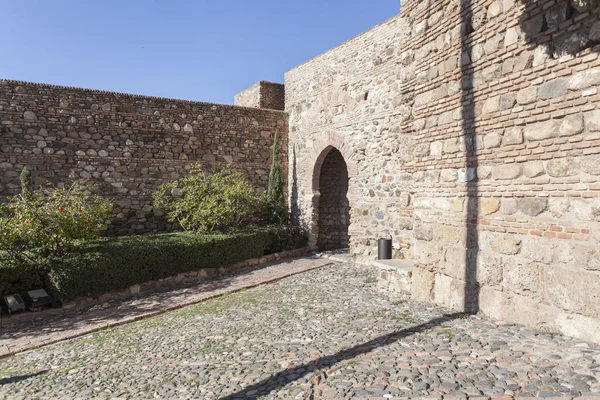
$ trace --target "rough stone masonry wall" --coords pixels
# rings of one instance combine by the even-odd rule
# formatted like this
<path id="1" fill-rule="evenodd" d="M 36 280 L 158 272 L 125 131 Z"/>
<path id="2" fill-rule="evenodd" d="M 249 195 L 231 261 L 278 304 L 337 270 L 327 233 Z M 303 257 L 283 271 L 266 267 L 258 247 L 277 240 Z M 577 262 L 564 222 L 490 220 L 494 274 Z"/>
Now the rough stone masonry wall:
<path id="1" fill-rule="evenodd" d="M 404 1 L 401 14 L 286 74 L 286 106 L 290 114 L 290 164 L 292 203 L 296 192 L 299 219 L 315 230 L 313 169 L 323 148 L 332 145 L 340 148 L 349 165 L 351 193 L 351 251 L 360 257 L 373 257 L 373 241 L 381 230 L 389 226 L 416 263 L 412 285 L 413 296 L 459 310 L 479 311 L 498 319 L 600 342 L 600 118 L 598 86 L 600 82 L 598 19 L 594 13 L 567 6 L 565 1 L 520 2 L 511 0 L 443 1 Z"/>
<path id="2" fill-rule="evenodd" d="M 190 163 L 200 162 L 207 168 L 233 162 L 236 168 L 246 173 L 253 185 L 259 189 L 265 189 L 268 181 L 273 137 L 277 133 L 281 143 L 282 165 L 287 165 L 287 116 L 284 112 L 116 93 L 13 81 L 0 80 L 0 198 L 20 192 L 19 174 L 24 165 L 30 169 L 37 186 L 47 180 L 59 184 L 67 180 L 71 171 L 81 178 L 91 177 L 94 182 L 100 184 L 101 193 L 116 199 L 115 217 L 107 233 L 128 234 L 170 230 L 176 228 L 166 221 L 162 211 L 153 208 L 151 193 L 159 185 L 186 175 Z"/>
<path id="3" fill-rule="evenodd" d="M 340 151 L 347 165 L 349 180 L 348 199 L 351 210 L 349 231 L 351 251 L 361 257 L 372 258 L 376 251 L 376 239 L 386 231 L 390 231 L 400 252 L 409 251 L 413 220 L 410 187 L 411 174 L 401 168 L 413 158 L 410 133 L 401 132 L 401 124 L 410 114 L 410 108 L 406 107 L 400 91 L 400 69 L 396 64 L 399 26 L 397 22 L 398 18 L 393 18 L 363 34 L 320 56 L 287 72 L 285 76 L 286 92 L 286 109 L 290 114 L 290 205 L 296 219 L 311 230 L 311 244 L 315 247 L 319 234 L 319 174 L 325 157 L 332 147 Z"/>

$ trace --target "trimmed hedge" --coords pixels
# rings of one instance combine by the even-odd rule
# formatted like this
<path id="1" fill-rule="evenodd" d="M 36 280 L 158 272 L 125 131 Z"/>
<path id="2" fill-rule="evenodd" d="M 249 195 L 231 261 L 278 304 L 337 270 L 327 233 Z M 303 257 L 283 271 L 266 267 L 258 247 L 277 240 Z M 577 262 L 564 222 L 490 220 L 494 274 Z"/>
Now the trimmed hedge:
<path id="1" fill-rule="evenodd" d="M 46 288 L 62 301 L 66 301 L 81 297 L 94 296 L 125 289 L 133 285 L 206 268 L 217 268 L 280 251 L 296 249 L 306 246 L 308 238 L 305 231 L 297 227 L 283 226 L 269 226 L 252 228 L 228 234 L 213 234 L 175 233 L 139 236 L 107 238 L 85 243 L 56 260 L 49 276 L 44 278 Z M 15 280 L 17 268 L 6 266 L 0 266 L 0 281 L 7 279 Z M 18 289 L 10 292 L 28 290 L 17 282 L 13 287 Z M 30 269 L 21 269 L 30 273 Z"/>

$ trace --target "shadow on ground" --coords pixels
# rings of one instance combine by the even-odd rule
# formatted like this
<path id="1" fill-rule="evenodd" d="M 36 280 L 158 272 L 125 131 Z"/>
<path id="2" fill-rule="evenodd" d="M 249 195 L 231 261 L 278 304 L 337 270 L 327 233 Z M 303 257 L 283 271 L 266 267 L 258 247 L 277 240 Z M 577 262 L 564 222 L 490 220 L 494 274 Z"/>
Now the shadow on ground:
<path id="1" fill-rule="evenodd" d="M 389 345 L 401 339 L 416 333 L 430 329 L 442 324 L 465 316 L 464 312 L 445 315 L 441 317 L 433 319 L 425 323 L 378 337 L 367 342 L 309 362 L 289 369 L 283 370 L 257 383 L 247 387 L 243 390 L 220 398 L 220 400 L 230 400 L 244 398 L 253 398 L 266 395 L 276 390 L 280 389 L 294 381 L 287 378 L 291 375 L 296 375 L 295 381 L 315 371 L 330 367 L 340 362 L 352 359 L 360 355 L 367 354 L 375 349 Z"/>
<path id="2" fill-rule="evenodd" d="M 45 374 L 49 372 L 49 370 L 43 370 L 36 373 L 32 374 L 23 375 L 0 379 L 0 386 L 7 384 L 16 383 L 35 377 Z"/>

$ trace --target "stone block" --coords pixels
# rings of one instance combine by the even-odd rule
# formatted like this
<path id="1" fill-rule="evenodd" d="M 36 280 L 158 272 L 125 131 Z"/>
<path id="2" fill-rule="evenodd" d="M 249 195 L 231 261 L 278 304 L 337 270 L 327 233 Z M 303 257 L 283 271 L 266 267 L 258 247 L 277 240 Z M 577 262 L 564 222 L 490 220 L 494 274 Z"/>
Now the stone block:
<path id="1" fill-rule="evenodd" d="M 479 180 L 481 180 L 488 179 L 492 177 L 492 167 L 490 166 L 478 166 L 477 169 L 477 176 Z"/>
<path id="2" fill-rule="evenodd" d="M 500 202 L 498 199 L 492 198 L 485 198 L 480 201 L 480 213 L 483 215 L 489 215 L 495 213 L 499 210 L 500 206 Z"/>
<path id="3" fill-rule="evenodd" d="M 479 284 L 483 286 L 485 285 L 498 287 L 502 284 L 503 274 L 503 266 L 502 257 L 489 251 L 480 250 L 477 259 L 477 264 L 476 279 Z"/>
<path id="4" fill-rule="evenodd" d="M 433 230 L 431 225 L 419 220 L 414 222 L 414 227 L 413 234 L 416 240 L 420 240 L 429 241 L 433 240 Z"/>
<path id="5" fill-rule="evenodd" d="M 586 271 L 582 269 L 563 266 L 554 264 L 549 267 L 545 268 L 545 274 L 543 286 L 544 297 L 554 305 L 563 310 L 570 312 L 578 313 L 585 316 L 596 318 L 600 318 L 600 291 L 598 291 L 598 282 L 600 282 L 600 272 L 594 271 Z"/>
<path id="6" fill-rule="evenodd" d="M 557 137 L 559 129 L 557 120 L 549 120 L 546 121 L 529 125 L 524 128 L 524 136 L 526 140 L 531 141 L 538 141 L 547 139 Z"/>
<path id="7" fill-rule="evenodd" d="M 573 253 L 574 260 L 575 266 L 579 267 L 579 266 L 586 270 L 593 271 L 600 271 L 600 250 L 597 245 L 590 246 L 588 245 L 579 245 Z"/>
<path id="8" fill-rule="evenodd" d="M 443 152 L 446 154 L 452 154 L 457 153 L 460 149 L 460 142 L 458 138 L 451 138 L 453 139 L 448 139 L 444 141 Z"/>
<path id="9" fill-rule="evenodd" d="M 538 96 L 541 100 L 545 100 L 565 96 L 567 92 L 567 78 L 556 78 L 556 79 L 546 82 L 539 87 Z"/>
<path id="10" fill-rule="evenodd" d="M 556 315 L 553 321 L 558 330 L 565 335 L 589 342 L 596 343 L 600 343 L 600 320 L 576 314 L 559 311 Z M 583 397 L 577 397 L 576 400 L 598 400 L 597 395 L 595 399 L 594 396 L 585 396 Z"/>
<path id="11" fill-rule="evenodd" d="M 517 178 L 521 175 L 522 171 L 522 166 L 519 164 L 507 164 L 505 165 L 500 165 L 492 167 L 492 177 L 496 180 L 511 180 Z"/>
<path id="12" fill-rule="evenodd" d="M 547 325 L 546 309 L 543 306 L 538 299 L 531 298 L 526 296 L 522 296 L 517 294 L 505 294 L 502 304 L 502 320 L 507 323 L 511 323 L 523 325 L 537 330 Z"/>
<path id="13" fill-rule="evenodd" d="M 551 50 L 549 46 L 544 44 L 538 44 L 534 50 L 533 55 L 533 59 L 532 66 L 538 66 L 544 64 L 551 56 L 552 55 Z"/>
<path id="14" fill-rule="evenodd" d="M 518 42 L 520 38 L 520 34 L 518 28 L 516 27 L 511 27 L 506 30 L 505 37 L 505 46 L 509 46 Z"/>
<path id="15" fill-rule="evenodd" d="M 487 99 L 483 104 L 482 111 L 481 111 L 483 115 L 491 114 L 492 113 L 500 110 L 500 98 L 501 97 L 497 96 L 496 97 L 492 97 Z"/>
<path id="16" fill-rule="evenodd" d="M 583 171 L 588 174 L 593 175 L 600 175 L 600 156 L 590 156 L 582 159 L 581 164 Z"/>
<path id="17" fill-rule="evenodd" d="M 588 131 L 600 131 L 600 109 L 598 109 L 586 113 L 584 114 L 585 124 L 585 129 Z"/>
<path id="18" fill-rule="evenodd" d="M 475 287 L 468 286 L 462 281 L 439 273 L 435 275 L 435 279 L 433 293 L 433 301 L 437 304 L 453 310 L 460 311 L 472 310 L 474 301 L 473 301 L 476 294 L 474 291 Z"/>
<path id="19" fill-rule="evenodd" d="M 575 55 L 586 48 L 590 42 L 588 32 L 584 30 L 580 30 L 565 35 L 561 37 L 554 42 L 553 50 L 553 54 L 554 58 L 558 58 L 562 57 L 566 55 Z"/>
<path id="20" fill-rule="evenodd" d="M 443 253 L 435 242 L 420 240 L 416 240 L 414 247 L 415 262 L 419 264 L 426 265 L 435 265 L 442 259 Z"/>
<path id="21" fill-rule="evenodd" d="M 37 121 L 37 117 L 35 113 L 31 111 L 26 111 L 23 113 L 23 117 L 25 121 L 29 122 L 33 122 Z"/>
<path id="22" fill-rule="evenodd" d="M 525 263 L 521 264 L 510 261 L 504 265 L 503 274 L 503 286 L 505 292 L 510 292 L 529 297 L 537 298 L 540 288 L 540 278 L 543 265 L 536 263 Z"/>
<path id="23" fill-rule="evenodd" d="M 600 67 L 594 67 L 575 73 L 569 78 L 568 85 L 569 90 L 581 90 L 586 89 L 590 87 L 600 85 Z"/>
<path id="24" fill-rule="evenodd" d="M 522 128 L 517 126 L 513 126 L 512 128 L 506 128 L 504 131 L 504 135 L 503 142 L 505 146 L 513 144 L 519 144 L 523 143 L 523 130 Z"/>
<path id="25" fill-rule="evenodd" d="M 521 21 L 521 25 L 524 35 L 525 33 L 526 38 L 530 39 L 542 31 L 544 20 L 544 15 L 540 13 L 526 20 Z"/>
<path id="26" fill-rule="evenodd" d="M 523 172 L 525 176 L 529 178 L 533 178 L 544 175 L 545 171 L 544 166 L 542 161 L 531 161 L 526 163 L 525 163 L 523 167 Z"/>
<path id="27" fill-rule="evenodd" d="M 517 93 L 516 101 L 517 99 L 518 104 L 523 105 L 531 104 L 532 103 L 536 101 L 537 101 L 538 95 L 538 87 L 536 86 L 530 86 L 526 88 L 521 90 Z"/>
<path id="28" fill-rule="evenodd" d="M 464 199 L 461 198 L 451 199 L 451 210 L 455 212 L 463 212 L 464 210 L 464 203 L 465 203 Z"/>
<path id="29" fill-rule="evenodd" d="M 458 179 L 458 175 L 457 170 L 453 169 L 445 169 L 441 171 L 440 177 L 443 182 L 456 182 Z"/>
<path id="30" fill-rule="evenodd" d="M 470 182 L 475 180 L 476 178 L 476 170 L 473 168 L 461 168 L 457 170 L 458 176 L 458 181 L 461 182 Z"/>
<path id="31" fill-rule="evenodd" d="M 415 268 L 412 273 L 412 277 L 411 288 L 412 298 L 417 300 L 424 301 L 430 301 L 432 300 L 435 275 L 434 273 L 422 268 Z"/>
<path id="32" fill-rule="evenodd" d="M 428 143 L 420 143 L 422 144 L 417 144 L 414 148 L 413 153 L 414 157 L 419 158 L 425 157 L 429 155 L 430 153 L 430 144 Z"/>
<path id="33" fill-rule="evenodd" d="M 548 206 L 548 198 L 522 198 L 517 201 L 519 210 L 523 213 L 530 216 L 536 216 L 540 214 L 546 210 Z"/>
<path id="34" fill-rule="evenodd" d="M 506 215 L 511 215 L 515 214 L 518 210 L 518 204 L 516 199 L 512 198 L 505 198 L 507 199 L 502 199 L 500 207 L 500 213 Z"/>
<path id="35" fill-rule="evenodd" d="M 590 40 L 596 43 L 600 43 L 600 22 L 595 22 L 592 26 L 590 30 L 589 37 Z"/>
<path id="36" fill-rule="evenodd" d="M 504 110 L 511 109 L 513 108 L 517 101 L 516 98 L 517 94 L 515 93 L 509 93 L 500 96 L 500 110 Z M 501 76 L 501 73 L 498 74 Z"/>
<path id="37" fill-rule="evenodd" d="M 569 14 L 569 10 L 568 3 L 562 2 L 548 9 L 544 14 L 545 19 L 546 23 L 549 27 L 558 27 L 558 25 L 564 22 L 568 19 Z"/>
<path id="38" fill-rule="evenodd" d="M 486 148 L 494 148 L 499 147 L 502 143 L 502 135 L 497 132 L 491 132 L 493 133 L 488 133 L 484 138 L 484 144 Z"/>
<path id="39" fill-rule="evenodd" d="M 559 131 L 560 136 L 571 136 L 582 132 L 584 128 L 584 120 L 582 114 L 573 114 L 566 117 L 562 120 L 560 124 Z"/>
<path id="40" fill-rule="evenodd" d="M 466 246 L 466 229 L 452 226 L 448 226 L 439 224 L 435 224 L 433 227 L 434 239 L 434 243 L 435 243 L 441 246 L 447 245 L 458 246 Z"/>
<path id="41" fill-rule="evenodd" d="M 501 320 L 503 315 L 503 303 L 504 297 L 502 292 L 486 286 L 482 286 L 480 290 L 479 295 L 479 307 L 481 312 L 490 317 L 497 320 Z"/>
<path id="42" fill-rule="evenodd" d="M 502 235 L 495 238 L 490 241 L 490 245 L 491 249 L 497 253 L 508 255 L 515 255 L 521 252 L 522 244 L 521 240 L 513 236 L 506 235 Z"/>
<path id="43" fill-rule="evenodd" d="M 561 158 L 557 159 L 553 159 L 546 162 L 545 169 L 547 174 L 553 177 L 565 177 L 577 175 L 579 168 L 579 164 L 578 160 L 571 158 Z"/>

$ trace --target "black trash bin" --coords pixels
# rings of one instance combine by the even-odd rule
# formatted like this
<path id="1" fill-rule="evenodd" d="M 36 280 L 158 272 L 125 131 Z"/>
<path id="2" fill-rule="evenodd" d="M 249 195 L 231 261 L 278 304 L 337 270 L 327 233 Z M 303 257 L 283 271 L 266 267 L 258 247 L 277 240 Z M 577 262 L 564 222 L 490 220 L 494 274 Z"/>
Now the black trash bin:
<path id="1" fill-rule="evenodd" d="M 378 240 L 378 259 L 381 260 L 388 260 L 392 259 L 392 239 L 390 238 L 382 238 Z"/>

